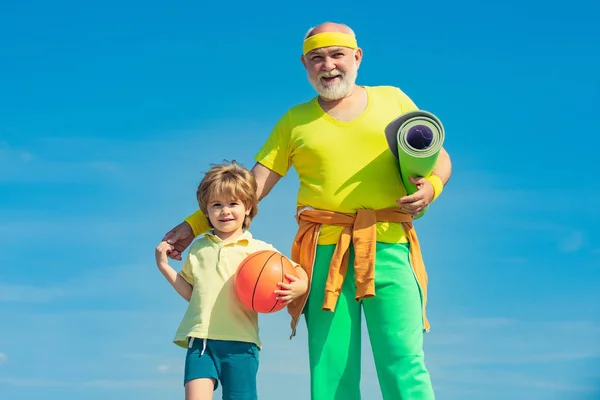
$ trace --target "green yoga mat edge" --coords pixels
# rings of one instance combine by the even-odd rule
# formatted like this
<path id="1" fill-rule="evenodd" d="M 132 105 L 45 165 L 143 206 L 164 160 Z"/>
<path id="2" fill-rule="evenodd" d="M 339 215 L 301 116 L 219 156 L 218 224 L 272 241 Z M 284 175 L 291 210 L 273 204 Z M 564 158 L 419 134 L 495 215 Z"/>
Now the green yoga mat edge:
<path id="1" fill-rule="evenodd" d="M 399 172 L 404 185 L 409 195 L 417 191 L 416 185 L 413 184 L 407 179 L 412 176 L 427 177 L 431 175 L 436 163 L 445 138 L 445 133 L 443 125 L 439 119 L 433 113 L 422 110 L 418 110 L 403 114 L 389 124 L 386 128 L 386 136 L 390 149 L 398 161 Z M 429 127 L 433 133 L 433 138 L 432 142 L 428 148 L 423 150 L 411 148 L 406 141 L 406 134 L 410 128 L 415 125 L 425 125 Z M 422 217 L 427 211 L 429 207 L 428 205 L 415 219 Z"/>

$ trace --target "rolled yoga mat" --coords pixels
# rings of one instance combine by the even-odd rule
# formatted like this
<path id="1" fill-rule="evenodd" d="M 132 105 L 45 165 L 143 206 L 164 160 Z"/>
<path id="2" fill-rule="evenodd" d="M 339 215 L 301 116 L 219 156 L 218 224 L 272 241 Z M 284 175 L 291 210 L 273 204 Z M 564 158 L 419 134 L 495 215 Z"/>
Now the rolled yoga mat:
<path id="1" fill-rule="evenodd" d="M 426 111 L 418 110 L 401 115 L 386 127 L 386 136 L 390 149 L 398 161 L 401 178 L 409 195 L 417 191 L 416 186 L 409 181 L 408 177 L 427 177 L 431 175 L 444 141 L 445 133 L 441 121 L 433 114 Z M 428 207 L 416 217 L 420 217 L 427 211 Z"/>

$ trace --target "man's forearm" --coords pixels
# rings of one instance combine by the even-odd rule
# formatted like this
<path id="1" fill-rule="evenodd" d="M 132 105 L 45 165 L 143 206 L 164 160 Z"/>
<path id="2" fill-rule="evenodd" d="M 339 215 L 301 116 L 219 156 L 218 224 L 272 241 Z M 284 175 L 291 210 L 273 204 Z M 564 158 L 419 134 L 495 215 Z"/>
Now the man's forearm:
<path id="1" fill-rule="evenodd" d="M 447 151 L 443 147 L 439 153 L 437 161 L 432 174 L 438 176 L 445 186 L 449 180 L 451 176 L 452 170 L 452 165 L 450 157 Z"/>
<path id="2" fill-rule="evenodd" d="M 192 229 L 195 238 L 196 237 L 211 228 L 209 224 L 208 219 L 201 210 L 197 210 L 196 212 L 188 216 L 184 221 L 188 223 Z"/>
<path id="3" fill-rule="evenodd" d="M 261 164 L 257 162 L 254 166 L 251 171 L 255 177 L 257 184 L 257 196 L 259 201 L 266 197 L 281 178 L 280 175 Z"/>

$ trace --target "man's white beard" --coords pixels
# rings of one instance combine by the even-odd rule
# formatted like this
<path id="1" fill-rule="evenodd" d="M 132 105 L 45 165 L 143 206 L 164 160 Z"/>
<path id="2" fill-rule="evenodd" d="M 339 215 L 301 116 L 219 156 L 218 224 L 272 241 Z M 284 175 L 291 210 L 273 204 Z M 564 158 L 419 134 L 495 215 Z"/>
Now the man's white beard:
<path id="1" fill-rule="evenodd" d="M 339 100 L 349 95 L 353 88 L 357 77 L 358 69 L 355 64 L 351 70 L 351 71 L 344 74 L 337 70 L 319 73 L 316 79 L 314 79 L 308 76 L 309 81 L 313 87 L 324 100 Z M 334 84 L 324 85 L 321 79 L 323 77 L 334 76 L 339 74 L 340 78 L 340 81 Z"/>

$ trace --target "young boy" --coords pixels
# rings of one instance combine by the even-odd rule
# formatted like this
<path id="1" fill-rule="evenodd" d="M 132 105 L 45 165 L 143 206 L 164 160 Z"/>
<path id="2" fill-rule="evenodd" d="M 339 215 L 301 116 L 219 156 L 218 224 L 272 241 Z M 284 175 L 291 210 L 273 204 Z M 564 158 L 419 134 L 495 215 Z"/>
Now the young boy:
<path id="1" fill-rule="evenodd" d="M 256 379 L 259 361 L 258 352 L 261 347 L 258 331 L 258 315 L 241 304 L 234 291 L 233 278 L 239 264 L 247 255 L 260 250 L 276 250 L 272 245 L 253 238 L 248 230 L 251 221 L 257 212 L 256 183 L 253 174 L 235 162 L 214 166 L 205 176 L 197 189 L 197 197 L 200 208 L 208 218 L 206 233 L 192 244 L 181 271 L 177 273 L 168 263 L 167 254 L 173 247 L 163 240 L 156 248 L 156 261 L 159 269 L 173 287 L 189 304 L 173 342 L 187 349 L 184 378 L 186 400 L 212 399 L 214 391 L 221 382 L 224 400 L 234 399 L 257 400 Z M 280 283 L 280 290 L 275 291 L 280 299 L 288 303 L 304 294 L 308 286 L 308 278 L 303 269 L 296 265 L 296 276 L 288 276 L 290 284 Z"/>

